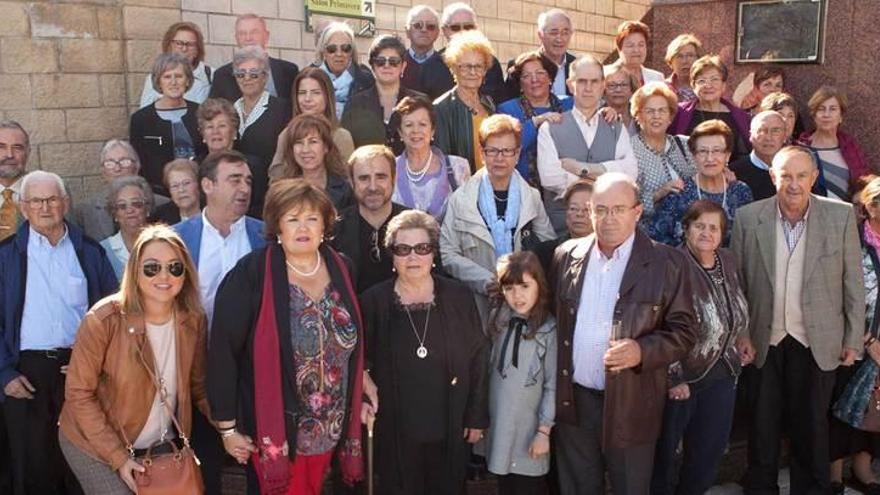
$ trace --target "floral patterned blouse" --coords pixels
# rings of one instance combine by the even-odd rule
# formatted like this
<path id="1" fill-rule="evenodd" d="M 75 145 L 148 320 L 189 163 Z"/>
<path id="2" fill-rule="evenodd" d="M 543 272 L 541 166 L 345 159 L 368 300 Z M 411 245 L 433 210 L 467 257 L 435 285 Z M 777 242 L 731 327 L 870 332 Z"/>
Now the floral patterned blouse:
<path id="1" fill-rule="evenodd" d="M 329 285 L 319 301 L 314 301 L 298 286 L 290 284 L 290 330 L 296 370 L 296 390 L 302 407 L 298 418 L 297 453 L 305 455 L 318 455 L 334 449 L 344 430 L 344 425 L 348 379 L 349 359 L 357 343 L 357 329 L 338 292 Z"/>

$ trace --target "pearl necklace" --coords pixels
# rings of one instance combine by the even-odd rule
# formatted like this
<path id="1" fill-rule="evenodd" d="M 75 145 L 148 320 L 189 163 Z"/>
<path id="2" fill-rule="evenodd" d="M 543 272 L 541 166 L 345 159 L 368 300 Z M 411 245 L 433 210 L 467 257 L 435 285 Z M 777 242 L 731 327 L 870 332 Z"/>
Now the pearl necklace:
<path id="1" fill-rule="evenodd" d="M 317 257 L 317 262 L 315 266 L 311 271 L 305 272 L 298 270 L 293 264 L 286 260 L 285 261 L 287 267 L 295 273 L 301 276 L 306 277 L 312 277 L 317 273 L 321 266 L 321 258 L 320 253 Z"/>
<path id="2" fill-rule="evenodd" d="M 422 169 L 418 171 L 414 171 L 410 168 L 408 156 L 405 161 L 405 168 L 407 175 L 408 179 L 412 182 L 420 182 L 424 177 L 427 173 L 430 168 L 433 156 L 433 150 L 429 150 L 429 155 Z"/>

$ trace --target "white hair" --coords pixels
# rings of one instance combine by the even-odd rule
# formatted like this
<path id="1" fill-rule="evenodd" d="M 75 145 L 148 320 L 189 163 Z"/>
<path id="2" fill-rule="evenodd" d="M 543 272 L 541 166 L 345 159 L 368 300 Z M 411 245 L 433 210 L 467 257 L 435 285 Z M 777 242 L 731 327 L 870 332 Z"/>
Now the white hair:
<path id="1" fill-rule="evenodd" d="M 28 199 L 29 186 L 34 183 L 47 182 L 51 182 L 55 183 L 62 197 L 68 197 L 68 193 L 63 180 L 58 174 L 41 170 L 37 170 L 31 172 L 24 176 L 21 183 L 21 194 L 23 199 Z"/>
<path id="2" fill-rule="evenodd" d="M 240 22 L 248 20 L 256 20 L 260 22 L 264 30 L 268 32 L 268 26 L 264 18 L 260 16 L 253 13 L 248 13 L 240 15 L 236 18 L 235 25 L 236 29 Z"/>
<path id="3" fill-rule="evenodd" d="M 409 30 L 416 16 L 417 16 L 423 12 L 427 11 L 439 22 L 440 15 L 435 9 L 427 5 L 422 4 L 411 7 L 407 14 L 405 28 Z"/>
<path id="4" fill-rule="evenodd" d="M 471 14 L 475 23 L 476 23 L 476 13 L 470 5 L 462 2 L 455 2 L 446 6 L 443 10 L 441 20 L 441 26 L 447 26 L 451 17 L 458 12 L 465 11 Z"/>
<path id="5" fill-rule="evenodd" d="M 569 27 L 573 27 L 572 21 L 569 15 L 564 10 L 556 8 L 540 13 L 537 19 L 537 24 L 539 31 L 544 32 L 547 23 L 554 17 L 560 16 L 566 19 L 569 25 Z"/>
<path id="6" fill-rule="evenodd" d="M 316 57 L 319 62 L 323 62 L 323 52 L 331 37 L 337 33 L 344 33 L 349 37 L 352 48 L 352 63 L 356 64 L 358 60 L 357 45 L 355 41 L 355 35 L 353 30 L 347 23 L 335 21 L 329 23 L 324 27 L 319 36 L 316 45 Z"/>
<path id="7" fill-rule="evenodd" d="M 105 160 L 108 153 L 115 148 L 119 147 L 123 149 L 135 163 L 135 173 L 139 170 L 141 165 L 139 157 L 136 151 L 129 141 L 120 139 L 109 139 L 103 146 L 100 153 L 100 160 L 102 164 Z"/>
<path id="8" fill-rule="evenodd" d="M 787 163 L 789 156 L 799 154 L 806 155 L 810 160 L 813 170 L 818 170 L 818 165 L 817 158 L 810 149 L 799 145 L 786 145 L 773 157 L 770 169 L 777 172 Z"/>
<path id="9" fill-rule="evenodd" d="M 594 194 L 597 194 L 608 189 L 617 184 L 622 183 L 628 185 L 632 190 L 634 197 L 638 203 L 640 199 L 640 192 L 638 184 L 633 178 L 626 174 L 621 172 L 607 172 L 598 176 L 593 187 Z"/>
<path id="10" fill-rule="evenodd" d="M 239 65 L 250 60 L 254 60 L 260 63 L 262 71 L 266 74 L 269 70 L 269 62 L 268 55 L 262 47 L 253 45 L 240 48 L 235 51 L 232 64 L 234 68 L 238 68 Z"/>
<path id="11" fill-rule="evenodd" d="M 756 133 L 761 122 L 765 120 L 769 117 L 775 117 L 781 120 L 784 126 L 785 121 L 784 117 L 778 112 L 774 110 L 768 110 L 757 113 L 752 119 L 750 125 L 750 133 Z"/>

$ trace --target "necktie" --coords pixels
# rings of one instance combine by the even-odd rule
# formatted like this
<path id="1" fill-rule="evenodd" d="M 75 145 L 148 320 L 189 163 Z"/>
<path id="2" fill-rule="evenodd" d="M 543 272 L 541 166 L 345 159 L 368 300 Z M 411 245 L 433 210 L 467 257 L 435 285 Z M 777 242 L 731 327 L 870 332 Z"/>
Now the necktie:
<path id="1" fill-rule="evenodd" d="M 17 206 L 13 200 L 13 190 L 9 188 L 5 188 L 2 193 L 3 203 L 0 207 L 0 240 L 5 239 L 15 233 L 17 224 Z"/>

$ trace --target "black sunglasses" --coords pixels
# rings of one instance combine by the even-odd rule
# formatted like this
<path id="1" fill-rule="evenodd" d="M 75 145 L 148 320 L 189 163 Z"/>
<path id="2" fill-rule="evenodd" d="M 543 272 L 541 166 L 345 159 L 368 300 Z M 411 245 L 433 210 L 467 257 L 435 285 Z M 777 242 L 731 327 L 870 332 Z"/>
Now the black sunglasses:
<path id="1" fill-rule="evenodd" d="M 257 79 L 263 75 L 265 71 L 259 70 L 252 70 L 248 71 L 242 70 L 234 70 L 233 74 L 236 79 L 242 79 L 246 78 L 253 79 Z"/>
<path id="2" fill-rule="evenodd" d="M 353 48 L 351 44 L 346 43 L 346 44 L 339 45 L 333 44 L 329 44 L 325 46 L 325 51 L 330 54 L 335 54 L 338 48 L 344 53 L 350 53 Z"/>
<path id="3" fill-rule="evenodd" d="M 416 21 L 411 24 L 411 27 L 417 30 L 423 30 L 432 31 L 432 32 L 437 30 L 438 26 L 437 24 L 423 21 Z"/>
<path id="4" fill-rule="evenodd" d="M 156 261 L 150 261 L 142 264 L 142 271 L 144 275 L 149 278 L 152 278 L 156 276 L 161 272 L 163 265 Z M 180 261 L 173 261 L 164 266 L 168 273 L 175 278 L 179 278 L 184 274 L 185 270 L 184 264 Z"/>
<path id="5" fill-rule="evenodd" d="M 401 65 L 402 59 L 398 57 L 374 57 L 371 61 L 372 65 L 379 67 L 382 67 L 388 65 L 392 67 L 397 67 Z"/>
<path id="6" fill-rule="evenodd" d="M 403 257 L 404 256 L 408 256 L 411 252 L 415 251 L 416 254 L 421 255 L 427 255 L 433 253 L 435 247 L 430 243 L 420 243 L 415 245 L 399 244 L 394 244 L 390 249 L 394 255 Z"/>
<path id="7" fill-rule="evenodd" d="M 464 31 L 468 31 L 476 29 L 476 25 L 472 23 L 462 23 L 458 24 L 451 24 L 446 26 L 450 31 L 455 32 Z"/>

